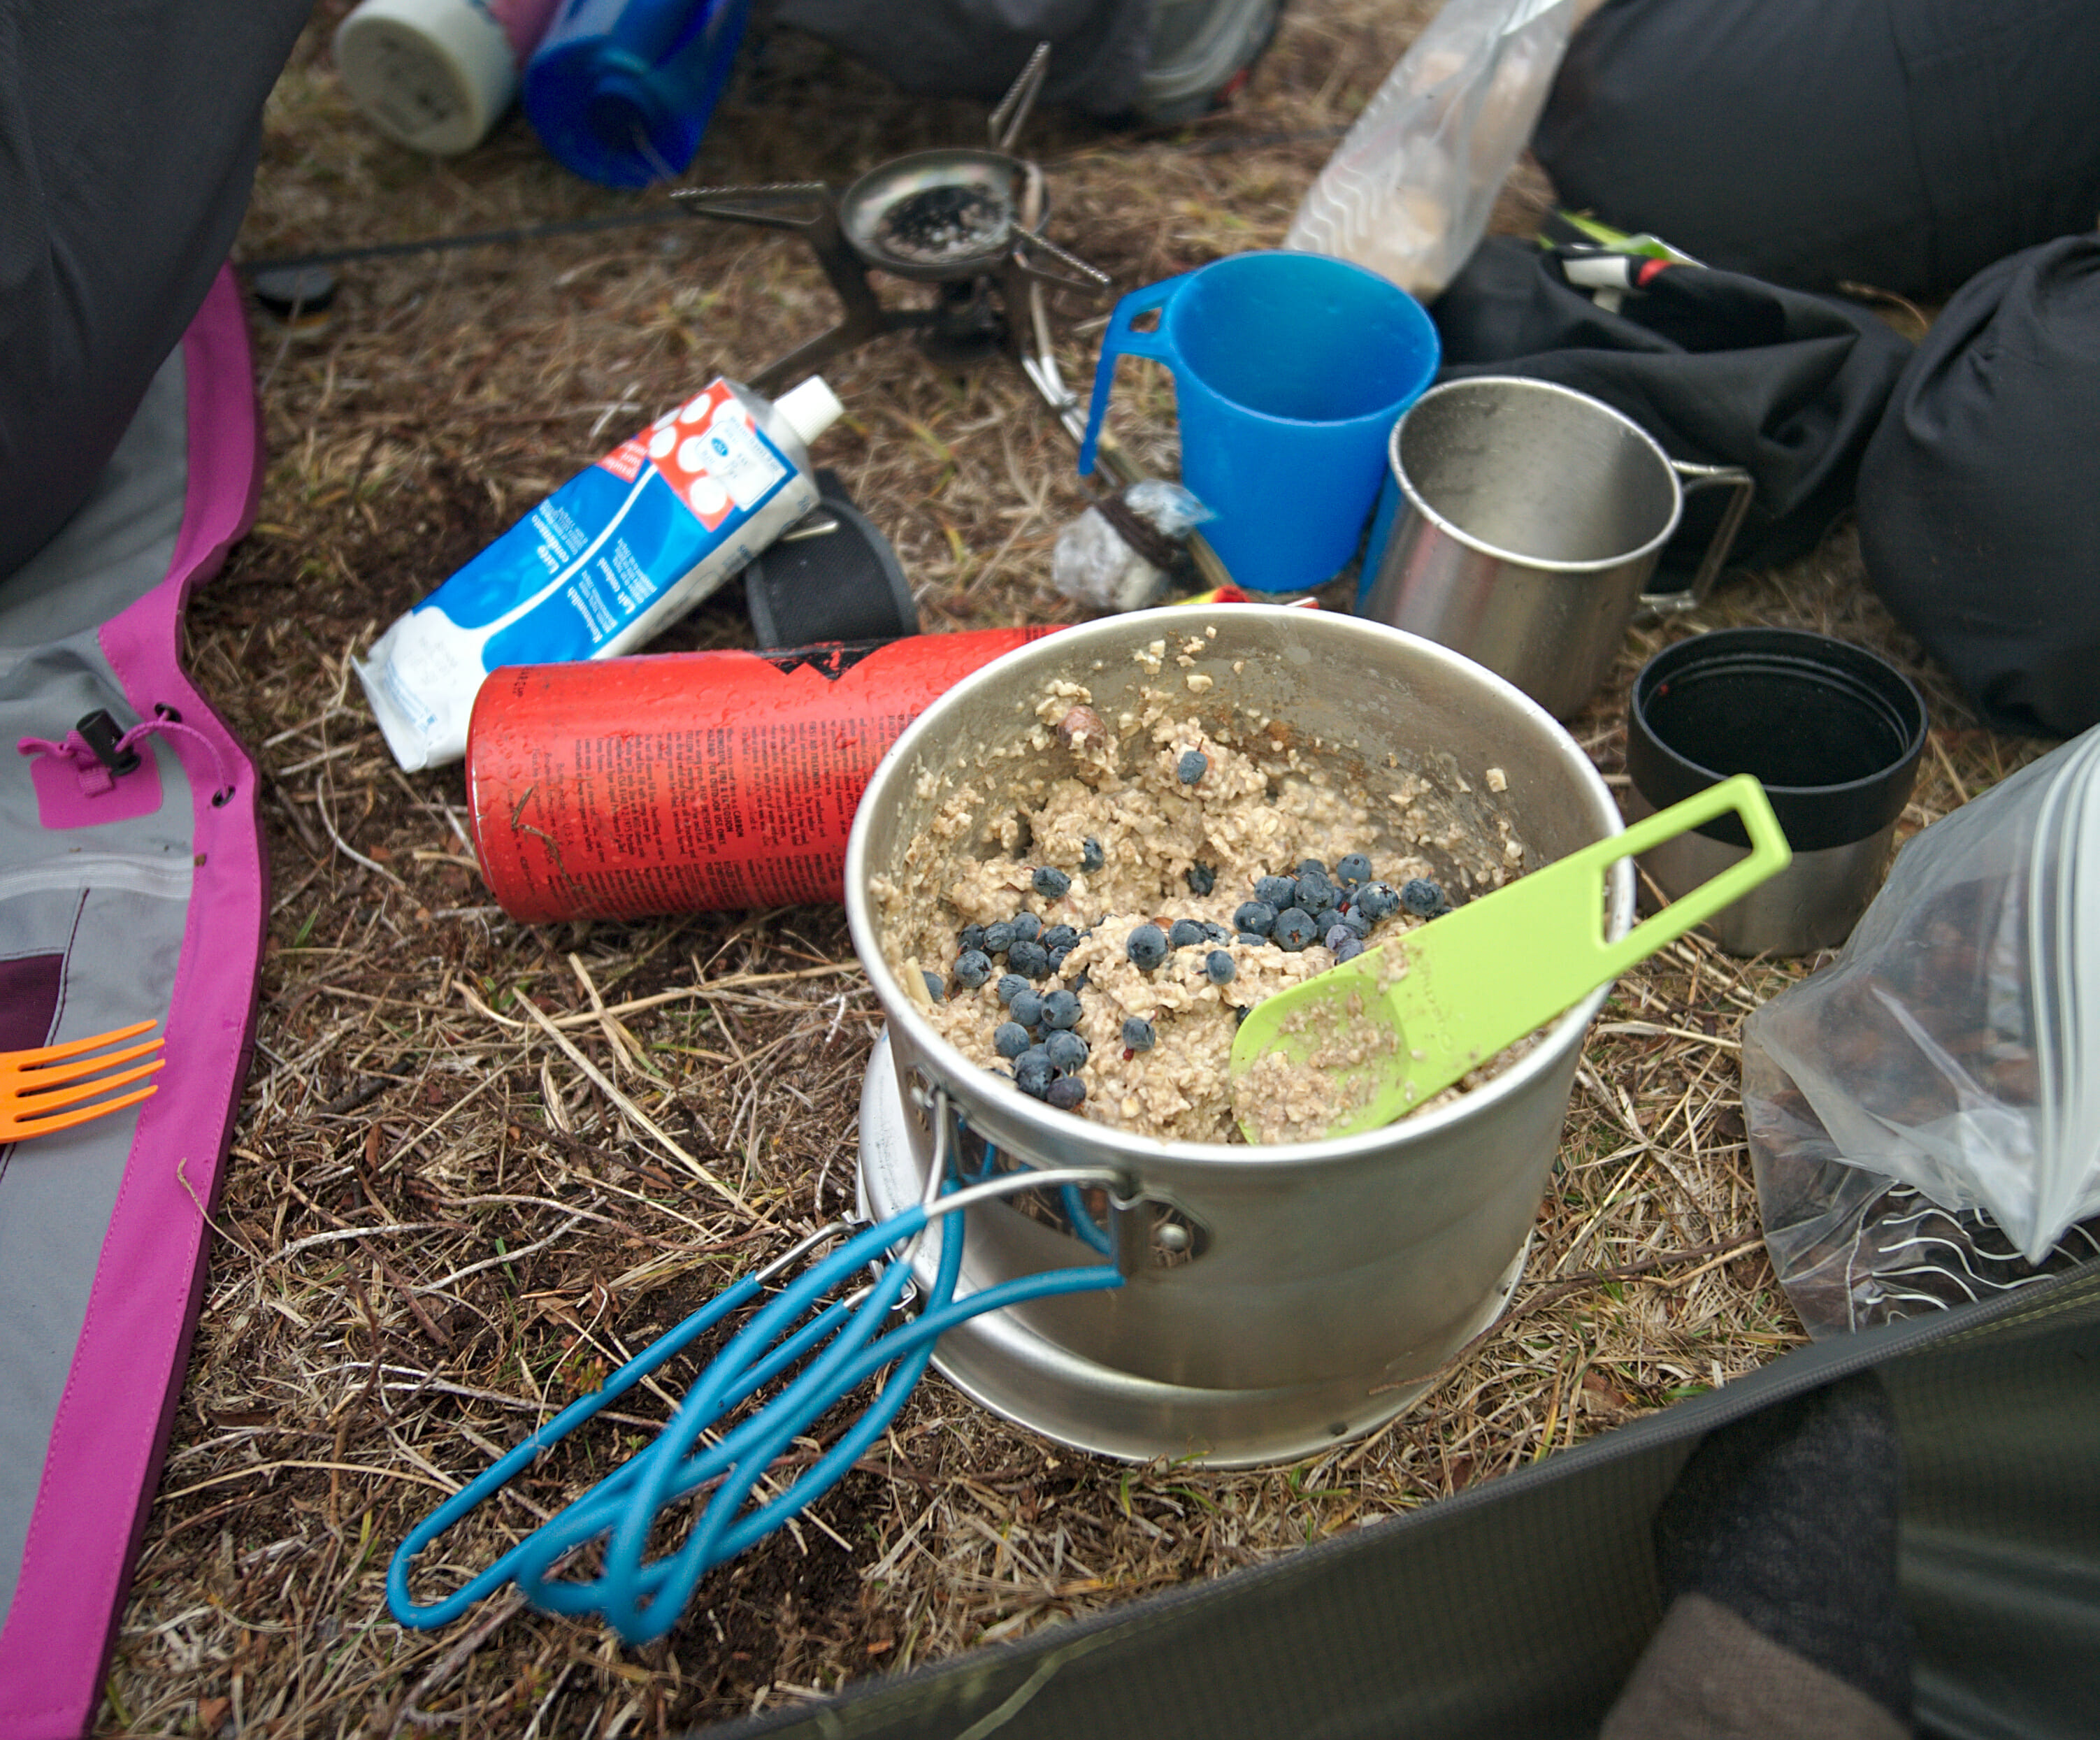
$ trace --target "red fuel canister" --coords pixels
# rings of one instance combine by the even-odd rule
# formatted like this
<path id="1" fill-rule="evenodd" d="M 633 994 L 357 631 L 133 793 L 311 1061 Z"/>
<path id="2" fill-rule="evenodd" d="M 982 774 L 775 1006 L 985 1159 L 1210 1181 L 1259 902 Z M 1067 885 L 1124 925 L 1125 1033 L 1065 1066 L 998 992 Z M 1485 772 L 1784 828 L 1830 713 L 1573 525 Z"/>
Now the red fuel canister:
<path id="1" fill-rule="evenodd" d="M 471 714 L 465 766 L 472 831 L 484 880 L 506 913 L 527 923 L 843 900 L 843 863 L 855 807 L 876 765 L 907 725 L 937 696 L 991 659 L 1055 630 L 1031 626 L 770 651 L 726 650 L 510 668 L 492 672 L 480 687 Z"/>

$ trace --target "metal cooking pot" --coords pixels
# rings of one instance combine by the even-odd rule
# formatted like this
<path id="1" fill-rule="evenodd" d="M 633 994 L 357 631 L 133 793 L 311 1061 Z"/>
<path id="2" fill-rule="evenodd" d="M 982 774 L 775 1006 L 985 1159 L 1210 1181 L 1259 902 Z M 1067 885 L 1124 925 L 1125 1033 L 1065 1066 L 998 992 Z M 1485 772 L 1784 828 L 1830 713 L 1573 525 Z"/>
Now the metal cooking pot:
<path id="1" fill-rule="evenodd" d="M 1501 847 L 1496 819 L 1507 816 L 1531 868 L 1621 828 L 1612 795 L 1577 745 L 1540 707 L 1502 679 L 1438 645 L 1370 622 L 1305 609 L 1241 605 L 1157 610 L 1067 629 L 997 660 L 942 696 L 909 728 L 876 772 L 858 809 L 847 854 L 846 902 L 854 940 L 889 1021 L 864 1089 L 860 1187 L 869 1211 L 886 1215 L 920 1197 L 943 1116 L 953 1142 L 987 1144 L 1032 1166 L 1109 1165 L 1127 1178 L 1139 1256 L 1124 1287 L 983 1316 L 942 1337 L 936 1361 L 957 1384 L 999 1412 L 1061 1441 L 1123 1457 L 1202 1454 L 1220 1466 L 1291 1458 L 1372 1429 L 1407 1407 L 1458 1349 L 1498 1314 L 1515 1282 L 1563 1126 L 1583 1036 L 1604 990 L 1552 1024 L 1537 1048 L 1463 1100 L 1357 1137 L 1274 1147 L 1168 1142 L 1121 1131 L 1026 1097 L 942 1039 L 920 1013 L 888 959 L 872 881 L 900 876 L 908 848 L 964 779 L 998 767 L 1028 778 L 1026 762 L 990 757 L 1035 723 L 1035 703 L 1053 680 L 1084 684 L 1108 720 L 1155 682 L 1133 660 L 1151 642 L 1201 643 L 1193 669 L 1214 679 L 1191 709 L 1213 716 L 1234 706 L 1290 722 L 1295 745 L 1377 794 L 1414 773 L 1435 781 L 1467 829 Z M 1095 1258 L 1076 1239 L 1022 1207 L 996 1203 L 970 1213 L 961 1291 Z M 1608 934 L 1621 935 L 1633 920 L 1633 866 L 1621 862 L 1610 874 Z M 918 1259 L 929 1277 L 938 1248 L 930 1239 Z M 1507 792 L 1490 793 L 1488 769 L 1499 768 Z"/>

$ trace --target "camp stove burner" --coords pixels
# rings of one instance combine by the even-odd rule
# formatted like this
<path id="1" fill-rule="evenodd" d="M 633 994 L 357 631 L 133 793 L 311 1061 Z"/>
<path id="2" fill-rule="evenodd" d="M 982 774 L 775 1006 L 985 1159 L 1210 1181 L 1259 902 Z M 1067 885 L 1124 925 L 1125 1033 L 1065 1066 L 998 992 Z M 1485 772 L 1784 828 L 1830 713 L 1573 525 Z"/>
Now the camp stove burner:
<path id="1" fill-rule="evenodd" d="M 1004 241 L 1011 232 L 1012 214 L 1006 205 L 965 186 L 935 186 L 900 198 L 880 217 L 875 237 L 888 254 L 932 265 L 944 265 L 958 258 L 972 258 Z"/>
<path id="2" fill-rule="evenodd" d="M 847 244 L 865 264 L 902 277 L 951 285 L 998 273 L 1009 259 L 1038 249 L 1054 254 L 1089 278 L 1077 287 L 1098 290 L 1108 280 L 1048 245 L 1021 220 L 1018 204 L 1030 201 L 1030 220 L 1040 221 L 1041 174 L 1035 166 L 999 152 L 945 148 L 913 154 L 880 166 L 858 179 L 838 201 L 838 221 Z M 1053 275 L 1052 282 L 1076 281 Z"/>
<path id="3" fill-rule="evenodd" d="M 800 232 L 806 238 L 845 309 L 841 322 L 751 376 L 749 385 L 769 396 L 841 353 L 889 331 L 916 330 L 922 349 L 942 366 L 969 367 L 1004 351 L 1017 361 L 1076 441 L 1083 430 L 1083 407 L 1061 381 L 1052 356 L 1043 288 L 1065 288 L 1096 297 L 1112 285 L 1108 276 L 1051 243 L 1039 232 L 1048 206 L 1041 167 L 1009 150 L 1047 70 L 1048 45 L 1041 45 L 990 118 L 990 148 L 948 148 L 916 152 L 876 166 L 838 194 L 823 182 L 682 190 L 673 194 L 695 215 Z M 870 271 L 938 286 L 932 307 L 885 308 L 870 280 Z"/>

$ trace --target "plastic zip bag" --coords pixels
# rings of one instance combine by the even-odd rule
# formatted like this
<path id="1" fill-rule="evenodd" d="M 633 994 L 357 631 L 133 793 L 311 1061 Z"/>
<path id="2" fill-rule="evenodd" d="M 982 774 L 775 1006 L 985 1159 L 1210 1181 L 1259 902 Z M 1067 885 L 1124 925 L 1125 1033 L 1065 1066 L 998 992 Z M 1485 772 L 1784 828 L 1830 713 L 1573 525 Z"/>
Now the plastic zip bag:
<path id="1" fill-rule="evenodd" d="M 1395 67 L 1306 193 L 1283 245 L 1348 258 L 1383 274 L 1425 303 L 1439 294 L 1485 235 L 1494 200 L 1533 130 L 1564 53 L 1576 14 L 1576 0 L 1449 0 Z"/>
<path id="2" fill-rule="evenodd" d="M 1763 1208 L 1773 1159 L 1832 1159 L 1912 1185 L 1943 1208 L 1988 1216 L 2030 1264 L 2040 1264 L 2070 1228 L 2100 1210 L 2100 727 L 2046 755 L 1919 834 L 1899 855 L 1886 883 L 1833 964 L 1771 1000 L 1745 1023 L 1744 1100 Z"/>
<path id="3" fill-rule="evenodd" d="M 1764 1120 L 1753 1138 L 1760 1212 L 1768 1252 L 1786 1294 L 1811 1336 L 1820 1339 L 1992 1297 L 2100 1257 L 2100 1217 L 2076 1224 L 2036 1264 L 2027 1261 L 1994 1223 L 1976 1211 L 1944 1209 L 1912 1186 L 1846 1164 L 1835 1155 L 1828 1133 L 1790 1091 L 1776 1083 L 1760 1108 Z"/>

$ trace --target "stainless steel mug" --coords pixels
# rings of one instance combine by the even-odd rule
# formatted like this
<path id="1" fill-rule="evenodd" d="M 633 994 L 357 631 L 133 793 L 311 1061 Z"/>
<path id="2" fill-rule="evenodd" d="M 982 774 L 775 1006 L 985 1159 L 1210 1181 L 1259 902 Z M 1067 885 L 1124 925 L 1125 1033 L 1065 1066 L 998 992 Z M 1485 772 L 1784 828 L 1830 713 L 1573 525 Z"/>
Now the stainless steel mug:
<path id="1" fill-rule="evenodd" d="M 1688 611 L 1705 600 L 1754 494 L 1751 477 L 1740 467 L 1674 461 L 1640 426 L 1599 400 L 1564 386 L 1520 377 L 1480 377 L 1447 382 L 1422 395 L 1396 424 L 1389 443 L 1390 489 L 1401 498 L 1361 614 L 1445 645 L 1498 673 L 1562 719 L 1574 713 L 1600 688 L 1635 617 Z M 1735 490 L 1688 589 L 1657 594 L 1643 590 L 1681 517 L 1687 491 L 1718 485 Z"/>

